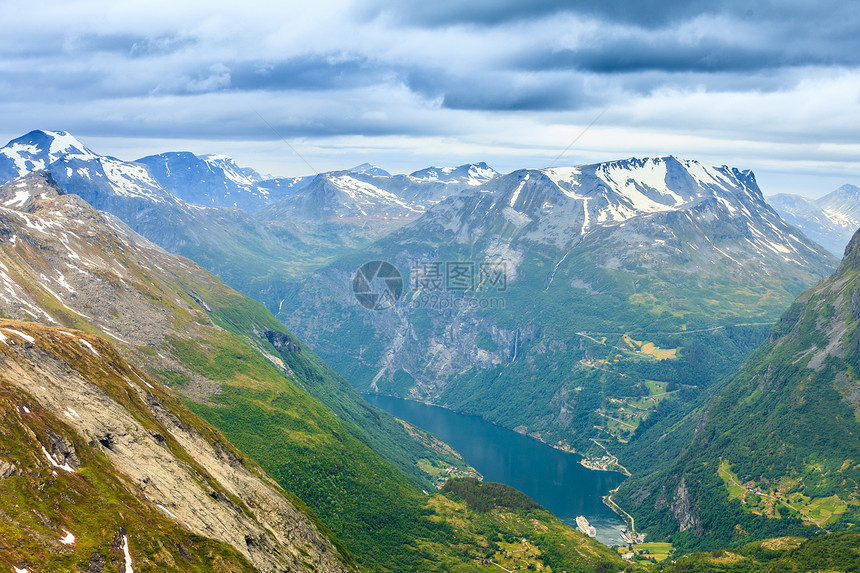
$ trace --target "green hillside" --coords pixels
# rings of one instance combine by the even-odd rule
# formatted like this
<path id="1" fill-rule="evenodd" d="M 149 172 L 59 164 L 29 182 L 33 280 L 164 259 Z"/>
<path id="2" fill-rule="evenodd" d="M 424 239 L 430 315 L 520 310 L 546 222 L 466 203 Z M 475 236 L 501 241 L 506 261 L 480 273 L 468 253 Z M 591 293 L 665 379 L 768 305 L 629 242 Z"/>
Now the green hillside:
<path id="1" fill-rule="evenodd" d="M 855 235 L 837 272 L 801 295 L 776 324 L 766 342 L 730 377 L 713 391 L 708 401 L 683 419 L 657 424 L 630 444 L 629 457 L 641 458 L 633 464 L 640 476 L 623 484 L 617 500 L 637 517 L 637 525 L 658 538 L 670 536 L 674 545 L 691 548 L 718 548 L 779 535 L 807 536 L 828 531 L 855 530 L 860 524 L 860 373 L 860 237 Z"/>

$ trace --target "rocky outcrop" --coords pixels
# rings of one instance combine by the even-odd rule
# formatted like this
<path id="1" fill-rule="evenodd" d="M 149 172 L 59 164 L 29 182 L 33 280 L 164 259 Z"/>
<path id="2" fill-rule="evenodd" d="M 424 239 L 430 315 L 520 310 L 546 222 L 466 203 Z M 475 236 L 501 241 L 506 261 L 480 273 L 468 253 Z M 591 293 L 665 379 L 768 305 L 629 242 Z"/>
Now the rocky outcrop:
<path id="1" fill-rule="evenodd" d="M 48 437 L 51 444 L 47 449 L 51 455 L 52 459 L 56 460 L 57 465 L 62 466 L 66 466 L 76 470 L 80 468 L 81 464 L 76 454 L 74 447 L 70 441 L 65 437 L 52 432 L 48 432 Z"/>
<path id="2" fill-rule="evenodd" d="M 0 460 L 0 481 L 9 477 L 20 475 L 20 471 L 16 464 L 2 460 Z"/>
<path id="3" fill-rule="evenodd" d="M 290 353 L 301 353 L 301 348 L 296 340 L 284 333 L 270 330 L 266 330 L 264 334 L 265 337 L 278 351 Z"/>
<path id="4" fill-rule="evenodd" d="M 700 522 L 690 498 L 690 494 L 686 485 L 685 479 L 683 476 L 674 492 L 672 501 L 668 508 L 678 521 L 680 531 L 692 530 L 693 534 L 697 536 L 701 536 L 701 527 Z"/>

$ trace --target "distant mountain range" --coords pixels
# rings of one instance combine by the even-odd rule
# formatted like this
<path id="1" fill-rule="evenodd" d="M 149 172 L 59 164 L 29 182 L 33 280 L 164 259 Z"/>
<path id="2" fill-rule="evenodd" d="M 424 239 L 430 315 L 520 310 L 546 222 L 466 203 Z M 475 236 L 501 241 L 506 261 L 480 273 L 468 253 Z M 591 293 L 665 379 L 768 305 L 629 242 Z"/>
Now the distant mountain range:
<path id="1" fill-rule="evenodd" d="M 79 195 L 96 208 L 114 214 L 139 233 L 172 252 L 190 257 L 242 292 L 258 299 L 275 311 L 285 285 L 349 250 L 358 248 L 417 217 L 437 201 L 492 178 L 496 173 L 484 164 L 466 165 L 456 168 L 433 168 L 411 175 L 390 176 L 376 166 L 362 165 L 352 170 L 305 177 L 266 179 L 254 170 L 237 166 L 231 158 L 221 155 L 198 156 L 185 152 L 165 153 L 127 162 L 92 152 L 69 133 L 35 130 L 0 147 L 0 184 L 45 167 L 65 190 Z"/>
<path id="2" fill-rule="evenodd" d="M 813 200 L 797 195 L 779 194 L 768 197 L 768 201 L 784 220 L 800 229 L 808 236 L 821 244 L 836 255 L 841 257 L 846 246 L 855 232 L 860 226 L 860 188 L 854 185 L 843 185 L 838 189 L 818 199 Z"/>
<path id="3" fill-rule="evenodd" d="M 198 157 L 189 152 L 171 152 L 139 158 L 135 162 L 146 166 L 150 174 L 162 187 L 183 200 L 192 203 L 214 207 L 237 207 L 252 213 L 301 187 L 307 178 L 297 178 L 286 180 L 264 181 L 262 176 L 252 169 L 239 167 L 230 157 L 223 155 L 211 155 Z"/>

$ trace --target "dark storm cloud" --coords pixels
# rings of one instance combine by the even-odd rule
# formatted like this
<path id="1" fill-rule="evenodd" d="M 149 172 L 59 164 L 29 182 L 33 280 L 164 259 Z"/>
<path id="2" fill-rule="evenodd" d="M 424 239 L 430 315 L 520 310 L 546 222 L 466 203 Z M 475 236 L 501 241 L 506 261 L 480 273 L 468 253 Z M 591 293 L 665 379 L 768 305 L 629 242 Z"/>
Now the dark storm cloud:
<path id="1" fill-rule="evenodd" d="M 381 82 L 392 75 L 391 68 L 372 61 L 367 56 L 344 56 L 336 54 L 323 55 L 317 54 L 305 54 L 282 61 L 266 61 L 244 62 L 228 65 L 231 72 L 231 85 L 234 89 L 245 90 L 265 89 L 270 90 L 310 90 L 344 88 L 351 88 L 376 84 Z"/>
<path id="2" fill-rule="evenodd" d="M 406 75 L 405 82 L 410 89 L 428 98 L 441 100 L 441 107 L 458 110 L 510 111 L 553 111 L 580 108 L 583 104 L 590 103 L 580 80 L 566 77 L 562 78 L 557 75 L 537 77 L 532 74 L 516 74 L 509 72 L 486 71 L 469 75 L 456 75 L 440 69 L 416 69 Z"/>
<path id="3" fill-rule="evenodd" d="M 729 3 L 694 0 L 690 1 L 676 0 L 651 2 L 620 0 L 474 0 L 467 2 L 456 0 L 447 0 L 428 2 L 421 0 L 404 0 L 394 3 L 381 0 L 367 4 L 364 9 L 365 14 L 370 16 L 391 15 L 402 22 L 418 26 L 444 26 L 462 24 L 481 26 L 495 26 L 501 24 L 540 18 L 562 13 L 568 13 L 620 22 L 633 23 L 644 26 L 658 26 L 704 12 L 720 12 L 731 8 Z M 752 8 L 744 8 L 742 12 L 747 13 Z"/>
<path id="4" fill-rule="evenodd" d="M 495 26 L 563 14 L 572 14 L 616 24 L 633 25 L 644 29 L 662 28 L 668 25 L 704 15 L 729 17 L 738 21 L 755 22 L 765 24 L 798 20 L 808 27 L 842 28 L 847 20 L 856 24 L 858 18 L 854 3 L 841 0 L 821 0 L 814 2 L 803 2 L 779 0 L 663 0 L 655 2 L 636 0 L 476 0 L 465 2 L 458 0 L 441 0 L 430 2 L 423 0 L 401 0 L 397 2 L 373 0 L 357 11 L 371 17 L 389 15 L 401 22 L 417 26 L 447 26 L 463 24 L 481 27 Z"/>
<path id="5" fill-rule="evenodd" d="M 665 43 L 639 39 L 574 50 L 544 50 L 521 57 L 515 63 L 519 68 L 529 70 L 557 70 L 562 69 L 577 70 L 602 74 L 622 74 L 647 71 L 715 73 L 760 71 L 774 68 L 807 65 L 831 65 L 830 58 L 803 56 L 773 49 L 750 48 L 727 44 L 717 39 L 700 42 L 692 46 L 674 42 Z M 852 55 L 850 59 L 857 60 L 857 55 Z"/>
<path id="6" fill-rule="evenodd" d="M 551 111 L 577 109 L 582 99 L 573 94 L 540 88 L 506 90 L 496 89 L 479 90 L 471 89 L 459 89 L 453 88 L 445 94 L 442 104 L 445 108 L 461 110 L 507 111 Z"/>
<path id="7" fill-rule="evenodd" d="M 529 2 L 514 0 L 480 0 L 469 2 L 446 0 L 431 2 L 409 0 L 395 3 L 379 1 L 367 13 L 376 16 L 387 15 L 402 23 L 421 28 L 463 25 L 476 28 L 511 27 L 513 35 L 520 24 L 541 19 L 549 24 L 554 19 L 571 17 L 571 30 L 575 31 L 578 21 L 594 24 L 598 29 L 586 45 L 573 50 L 539 48 L 541 36 L 534 37 L 533 47 L 520 56 L 514 64 L 527 69 L 573 69 L 603 73 L 622 73 L 647 70 L 718 72 L 731 71 L 752 71 L 784 66 L 854 66 L 860 63 L 860 12 L 852 2 L 825 0 L 815 2 L 676 0 L 653 2 L 621 0 L 540 0 Z M 683 29 L 692 23 L 698 23 L 692 34 Z"/>
<path id="8" fill-rule="evenodd" d="M 533 48 L 513 59 L 512 65 L 520 69 L 533 70 L 551 70 L 568 69 L 604 74 L 624 74 L 634 72 L 658 70 L 670 73 L 683 72 L 712 73 L 735 72 L 755 72 L 773 69 L 806 66 L 855 66 L 860 64 L 860 50 L 855 49 L 856 37 L 844 38 L 840 42 L 832 38 L 821 42 L 812 42 L 808 37 L 801 38 L 793 32 L 772 29 L 754 38 L 749 38 L 742 34 L 718 36 L 714 35 L 693 39 L 675 37 L 671 33 L 653 34 L 621 34 L 599 37 L 576 49 Z"/>

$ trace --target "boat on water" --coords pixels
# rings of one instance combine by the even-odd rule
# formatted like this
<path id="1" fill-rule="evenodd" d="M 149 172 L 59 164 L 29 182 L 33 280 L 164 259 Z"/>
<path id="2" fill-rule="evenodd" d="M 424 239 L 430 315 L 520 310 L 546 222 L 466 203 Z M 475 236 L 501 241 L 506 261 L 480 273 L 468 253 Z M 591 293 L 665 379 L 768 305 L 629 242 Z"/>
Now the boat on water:
<path id="1" fill-rule="evenodd" d="M 587 519 L 583 516 L 577 516 L 576 519 L 577 526 L 580 531 L 590 537 L 595 537 L 597 532 L 595 527 L 590 524 Z"/>

